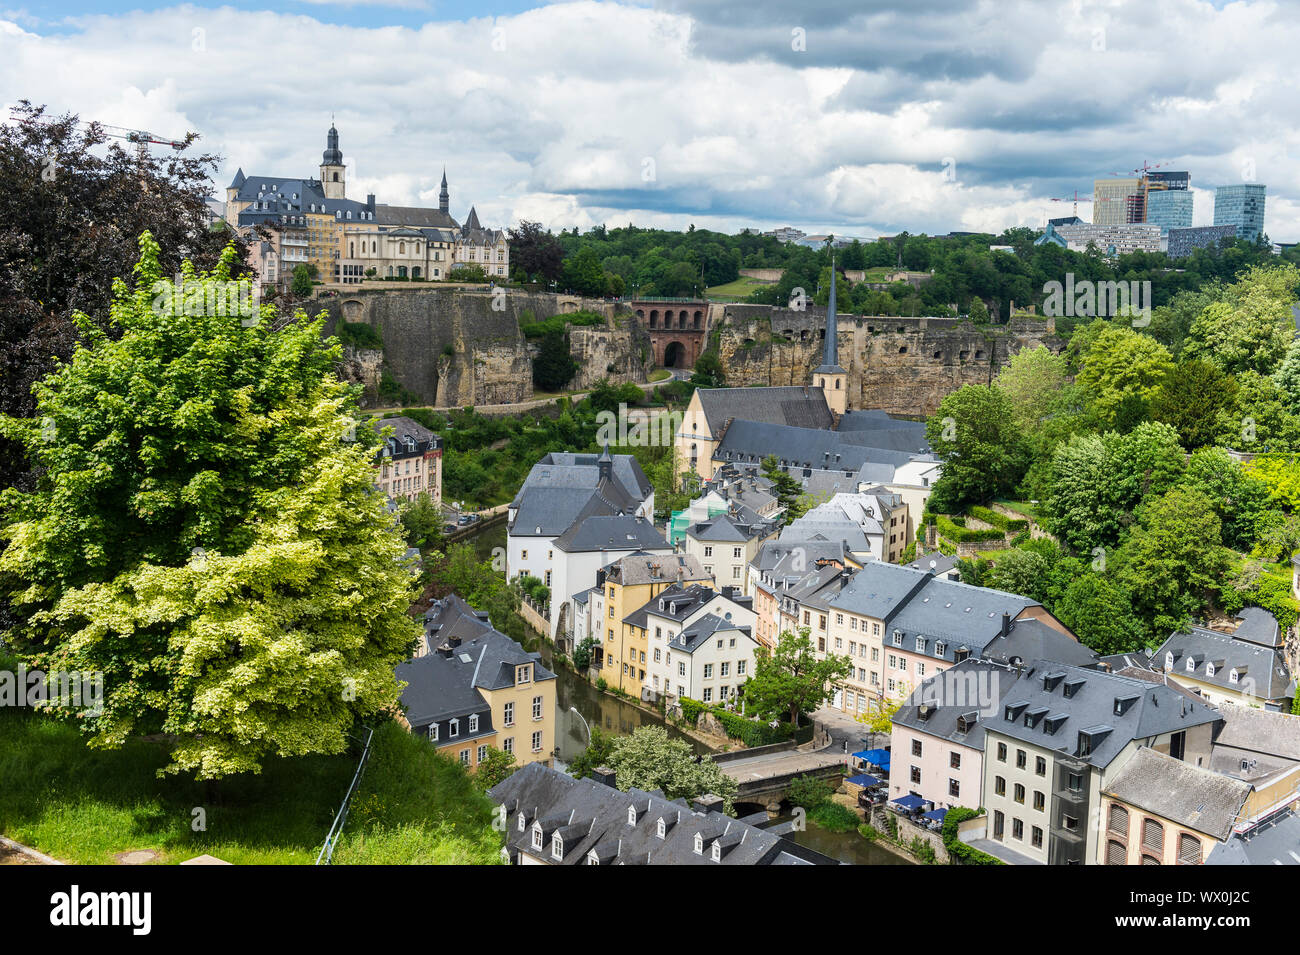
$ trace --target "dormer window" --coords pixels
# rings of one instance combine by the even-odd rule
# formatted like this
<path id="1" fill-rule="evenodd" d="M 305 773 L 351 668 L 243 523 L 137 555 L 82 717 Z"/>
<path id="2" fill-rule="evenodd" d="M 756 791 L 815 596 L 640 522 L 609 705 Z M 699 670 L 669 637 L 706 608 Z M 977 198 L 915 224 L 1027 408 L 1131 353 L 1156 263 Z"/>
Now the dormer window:
<path id="1" fill-rule="evenodd" d="M 719 842 L 715 840 L 711 847 L 711 858 L 713 862 L 720 862 L 721 858 L 721 846 Z"/>
<path id="2" fill-rule="evenodd" d="M 1171 671 L 1174 667 L 1175 658 L 1172 651 L 1167 651 L 1165 658 L 1165 667 L 1166 671 Z"/>
<path id="3" fill-rule="evenodd" d="M 543 832 L 540 822 L 534 824 L 532 831 L 532 848 L 539 851 L 543 848 Z"/>
<path id="4" fill-rule="evenodd" d="M 553 860 L 562 860 L 564 855 L 563 844 L 563 839 L 557 834 L 553 836 L 551 853 Z"/>
<path id="5" fill-rule="evenodd" d="M 589 865 L 600 865 L 599 858 L 594 849 L 588 852 L 586 864 Z"/>
<path id="6" fill-rule="evenodd" d="M 901 631 L 895 630 L 892 635 L 894 645 L 900 647 L 902 646 L 903 640 L 903 635 Z"/>
<path id="7" fill-rule="evenodd" d="M 1237 668 L 1233 668 L 1229 674 L 1229 682 L 1236 685 L 1239 681 L 1239 671 Z"/>
<path id="8" fill-rule="evenodd" d="M 1205 674 L 1207 678 L 1215 676 L 1215 664 L 1212 662 L 1207 662 Z"/>
<path id="9" fill-rule="evenodd" d="M 937 641 L 935 645 L 935 656 L 941 657 L 944 655 L 946 647 L 944 641 Z"/>
<path id="10" fill-rule="evenodd" d="M 1195 668 L 1195 660 L 1194 656 L 1189 655 L 1186 662 L 1186 668 L 1187 672 L 1194 672 Z"/>
<path id="11" fill-rule="evenodd" d="M 923 653 L 925 649 L 925 637 L 917 635 L 915 642 L 915 650 L 919 653 Z"/>
<path id="12" fill-rule="evenodd" d="M 515 682 L 517 686 L 531 682 L 531 664 L 527 664 L 516 668 Z"/>
<path id="13" fill-rule="evenodd" d="M 479 728 L 479 716 L 476 714 L 468 716 L 468 728 L 469 732 L 477 732 Z"/>
<path id="14" fill-rule="evenodd" d="M 435 722 L 428 727 L 428 738 L 432 741 L 437 743 L 439 736 L 438 724 Z"/>
<path id="15" fill-rule="evenodd" d="M 698 855 L 702 855 L 704 842 L 702 835 L 700 833 L 696 833 L 694 837 L 694 852 Z"/>
<path id="16" fill-rule="evenodd" d="M 629 806 L 627 813 L 627 824 L 630 826 L 635 826 L 637 819 L 637 814 L 634 806 Z"/>
<path id="17" fill-rule="evenodd" d="M 518 813 L 517 826 L 519 832 L 523 832 L 526 827 L 526 818 L 524 812 Z"/>
<path id="18" fill-rule="evenodd" d="M 662 817 L 657 820 L 656 831 L 657 837 L 661 840 L 665 839 L 666 835 L 666 822 Z"/>

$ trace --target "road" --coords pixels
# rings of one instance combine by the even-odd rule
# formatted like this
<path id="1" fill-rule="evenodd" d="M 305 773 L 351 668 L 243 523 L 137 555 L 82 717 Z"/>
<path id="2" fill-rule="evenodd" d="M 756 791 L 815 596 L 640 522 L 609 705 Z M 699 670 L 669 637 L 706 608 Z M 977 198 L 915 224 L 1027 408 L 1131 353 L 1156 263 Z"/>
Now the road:
<path id="1" fill-rule="evenodd" d="M 846 755 L 834 748 L 808 752 L 793 750 L 776 753 L 745 757 L 719 764 L 725 774 L 743 784 L 800 772 L 806 772 L 844 763 Z"/>

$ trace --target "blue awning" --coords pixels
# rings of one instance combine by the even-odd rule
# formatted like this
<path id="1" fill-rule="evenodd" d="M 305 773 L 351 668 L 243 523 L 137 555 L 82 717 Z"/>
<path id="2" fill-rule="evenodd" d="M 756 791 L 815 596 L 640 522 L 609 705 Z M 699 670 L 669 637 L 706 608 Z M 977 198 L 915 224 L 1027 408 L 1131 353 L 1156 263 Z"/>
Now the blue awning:
<path id="1" fill-rule="evenodd" d="M 857 752 L 852 754 L 855 758 L 861 759 L 876 766 L 888 767 L 890 763 L 890 751 L 883 749 L 872 749 Z"/>
<path id="2" fill-rule="evenodd" d="M 938 822 L 942 822 L 946 816 L 947 810 L 945 809 L 935 809 L 924 813 L 924 818 L 933 820 Z"/>
<path id="3" fill-rule="evenodd" d="M 909 794 L 892 800 L 892 803 L 902 808 L 909 810 L 917 809 L 926 804 L 926 800 L 914 795 Z"/>
<path id="4" fill-rule="evenodd" d="M 861 774 L 847 778 L 846 782 L 864 787 L 871 787 L 881 784 L 882 780 L 872 775 L 866 774 Z"/>

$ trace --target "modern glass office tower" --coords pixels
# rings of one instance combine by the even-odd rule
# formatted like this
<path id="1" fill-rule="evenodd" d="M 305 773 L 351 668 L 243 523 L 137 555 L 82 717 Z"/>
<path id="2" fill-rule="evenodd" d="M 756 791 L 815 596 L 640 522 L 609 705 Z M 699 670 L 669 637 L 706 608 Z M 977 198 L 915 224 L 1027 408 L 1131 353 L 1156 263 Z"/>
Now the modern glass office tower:
<path id="1" fill-rule="evenodd" d="M 1264 231 L 1265 201 L 1266 186 L 1262 184 L 1249 183 L 1245 184 L 1221 186 L 1215 190 L 1214 225 L 1234 225 L 1237 237 L 1251 241 L 1258 239 Z"/>
<path id="2" fill-rule="evenodd" d="M 1191 228 L 1193 221 L 1193 192 L 1185 189 L 1173 189 L 1159 190 L 1153 189 L 1147 193 L 1147 223 L 1160 225 L 1162 234 L 1167 234 L 1171 229 Z"/>

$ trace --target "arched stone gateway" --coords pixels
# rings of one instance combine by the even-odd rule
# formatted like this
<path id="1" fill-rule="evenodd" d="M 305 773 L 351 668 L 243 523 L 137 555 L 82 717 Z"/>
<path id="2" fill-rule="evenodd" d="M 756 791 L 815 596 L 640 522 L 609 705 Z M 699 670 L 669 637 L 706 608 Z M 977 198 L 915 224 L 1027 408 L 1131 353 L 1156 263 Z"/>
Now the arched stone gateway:
<path id="1" fill-rule="evenodd" d="M 672 340 L 665 345 L 663 355 L 663 366 L 670 368 L 680 368 L 687 367 L 689 363 L 688 359 L 689 351 L 687 347 L 682 341 Z"/>

